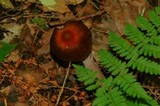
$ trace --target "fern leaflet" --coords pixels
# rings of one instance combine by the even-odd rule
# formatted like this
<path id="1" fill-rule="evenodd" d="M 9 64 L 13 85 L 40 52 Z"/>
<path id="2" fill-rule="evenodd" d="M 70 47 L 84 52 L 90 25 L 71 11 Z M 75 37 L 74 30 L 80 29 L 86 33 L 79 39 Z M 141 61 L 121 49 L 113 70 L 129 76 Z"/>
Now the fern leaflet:
<path id="1" fill-rule="evenodd" d="M 136 45 L 144 41 L 145 38 L 146 40 L 146 36 L 143 36 L 145 35 L 134 26 L 130 24 L 126 24 L 124 30 L 124 32 L 128 39 L 135 45 Z"/>
<path id="2" fill-rule="evenodd" d="M 103 49 L 99 51 L 99 55 L 100 63 L 106 68 L 108 68 L 108 72 L 109 71 L 113 74 L 111 75 L 116 75 L 117 74 L 122 70 L 125 68 L 126 64 L 126 63 L 119 60 L 117 59 L 119 58 L 114 57 L 111 53 Z"/>
<path id="3" fill-rule="evenodd" d="M 149 45 L 144 45 L 142 49 L 144 50 L 142 50 L 144 55 L 147 56 L 153 56 L 155 58 L 160 58 L 160 46 L 155 45 L 151 45 L 147 44 Z"/>
<path id="4" fill-rule="evenodd" d="M 122 95 L 122 92 L 119 91 L 117 87 L 112 89 L 104 95 L 95 99 L 93 103 L 93 106 L 127 106 L 126 101 L 125 103 L 125 99 Z"/>
<path id="5" fill-rule="evenodd" d="M 127 73 L 127 71 L 125 70 L 121 72 L 119 76 L 117 76 L 114 80 L 115 83 L 120 86 L 121 89 L 125 92 L 127 92 L 125 93 L 133 97 L 142 98 L 147 98 L 149 97 L 145 91 L 142 87 L 136 80 L 136 79 L 131 73 Z"/>
<path id="6" fill-rule="evenodd" d="M 142 16 L 138 16 L 136 20 L 136 21 L 138 25 L 142 30 L 147 31 L 146 35 L 149 36 L 155 36 L 159 33 L 155 30 L 154 26 L 152 26 L 152 25 L 147 19 Z"/>
<path id="7" fill-rule="evenodd" d="M 142 56 L 138 58 L 134 58 L 132 61 L 131 60 L 129 64 L 128 62 L 128 67 L 130 67 L 130 65 L 133 69 L 137 69 L 138 71 L 148 73 L 152 75 L 160 75 L 160 65 L 157 63 L 147 59 L 148 58 L 145 58 Z"/>

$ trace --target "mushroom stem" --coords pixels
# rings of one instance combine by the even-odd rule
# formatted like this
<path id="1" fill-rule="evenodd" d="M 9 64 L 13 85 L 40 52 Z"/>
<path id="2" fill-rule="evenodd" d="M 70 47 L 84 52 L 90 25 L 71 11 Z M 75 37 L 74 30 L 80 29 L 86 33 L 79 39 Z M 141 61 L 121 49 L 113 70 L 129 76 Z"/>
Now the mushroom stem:
<path id="1" fill-rule="evenodd" d="M 101 71 L 93 56 L 91 53 L 83 62 L 84 66 L 94 71 L 98 72 L 98 78 L 105 78 L 105 77 Z"/>

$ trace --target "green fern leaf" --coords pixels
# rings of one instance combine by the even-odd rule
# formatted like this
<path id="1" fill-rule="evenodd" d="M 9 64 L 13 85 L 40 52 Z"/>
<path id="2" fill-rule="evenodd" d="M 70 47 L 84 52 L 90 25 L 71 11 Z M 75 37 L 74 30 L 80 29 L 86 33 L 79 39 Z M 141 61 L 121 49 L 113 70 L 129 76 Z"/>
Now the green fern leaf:
<path id="1" fill-rule="evenodd" d="M 97 83 L 101 83 L 97 85 L 101 86 L 96 90 L 96 96 L 99 97 L 105 95 L 107 91 L 108 91 L 111 86 L 113 82 L 113 79 L 110 75 L 110 77 L 106 79 L 103 79 Z"/>
<path id="2" fill-rule="evenodd" d="M 136 45 L 144 41 L 145 38 L 146 40 L 146 36 L 134 26 L 130 24 L 126 24 L 124 30 L 124 32 L 128 39 L 135 45 Z"/>
<path id="3" fill-rule="evenodd" d="M 145 35 L 152 36 L 156 36 L 158 33 L 155 29 L 153 25 L 145 18 L 142 16 L 138 16 L 136 20 L 136 21 L 138 25 L 142 30 L 147 31 L 147 34 Z"/>
<path id="4" fill-rule="evenodd" d="M 76 68 L 77 72 L 76 70 L 78 78 L 79 81 L 83 81 L 85 85 L 86 87 L 87 85 L 86 90 L 93 90 L 97 88 L 98 87 L 100 86 L 98 84 L 94 84 L 96 80 L 98 73 L 91 70 L 82 66 L 77 65 L 73 64 L 73 67 Z"/>
<path id="5" fill-rule="evenodd" d="M 96 89 L 100 86 L 97 84 L 92 84 L 86 87 L 87 92 L 88 91 L 91 91 Z"/>
<path id="6" fill-rule="evenodd" d="M 152 75 L 160 75 L 160 65 L 158 63 L 151 61 L 146 58 L 145 59 L 142 55 L 141 57 L 132 59 L 132 61 L 129 61 L 131 62 L 127 64 L 129 68 L 130 66 L 134 69 L 136 69 L 140 72 L 143 72 L 148 73 Z"/>
<path id="7" fill-rule="evenodd" d="M 92 106 L 109 106 L 107 105 L 111 102 L 107 100 L 109 99 L 108 98 L 107 94 L 106 94 L 102 96 L 97 98 L 93 101 Z M 105 101 L 105 102 L 104 103 L 104 101 Z"/>
<path id="8" fill-rule="evenodd" d="M 128 42 L 115 33 L 110 33 L 109 37 L 109 41 L 110 45 L 114 51 L 116 51 L 121 57 L 125 57 L 127 59 L 131 58 L 131 56 L 132 58 L 134 54 L 133 50 L 134 51 L 133 45 L 132 47 L 129 43 L 130 42 Z"/>
<path id="9" fill-rule="evenodd" d="M 78 80 L 80 81 L 84 81 L 86 86 L 87 85 L 94 83 L 94 82 L 97 77 L 98 73 L 89 69 L 82 66 L 77 65 L 73 64 L 73 67 L 76 68 L 77 72 L 76 70 L 78 76 Z"/>
<path id="10" fill-rule="evenodd" d="M 148 15 L 151 22 L 158 28 L 160 25 L 160 18 L 153 10 L 149 12 Z M 160 30 L 157 31 L 160 32 Z"/>
<path id="11" fill-rule="evenodd" d="M 158 15 L 160 15 L 160 7 L 156 7 L 155 10 Z"/>
<path id="12" fill-rule="evenodd" d="M 89 85 L 93 83 L 94 83 L 95 79 L 96 81 L 97 76 L 97 72 L 95 72 L 89 75 L 88 76 L 88 77 L 81 78 L 83 77 L 79 78 L 80 80 L 82 78 L 84 80 L 82 81 L 86 81 L 84 83 L 85 85 Z"/>
<path id="13" fill-rule="evenodd" d="M 122 70 L 125 68 L 126 64 L 126 63 L 119 60 L 115 57 L 109 52 L 103 49 L 101 50 L 100 50 L 98 54 L 99 54 L 99 59 L 101 64 L 106 68 L 108 68 L 108 71 L 112 73 L 112 75 L 116 75 L 117 74 Z"/>
<path id="14" fill-rule="evenodd" d="M 142 49 L 143 49 L 143 54 L 146 56 L 153 56 L 155 58 L 160 58 L 160 46 L 154 45 L 144 45 Z"/>
<path id="15" fill-rule="evenodd" d="M 120 86 L 120 88 L 130 96 L 140 98 L 146 98 L 144 99 L 148 98 L 148 96 L 144 89 L 142 87 L 136 80 L 135 76 L 133 76 L 130 72 L 128 75 L 127 70 L 125 70 L 121 72 L 119 76 L 117 76 L 114 80 L 115 83 Z"/>
<path id="16" fill-rule="evenodd" d="M 104 95 L 100 97 L 99 97 L 94 100 L 92 105 L 95 106 L 127 106 L 126 102 L 125 104 L 125 99 L 122 95 L 122 92 L 119 91 L 118 88 L 114 88 L 108 92 Z"/>
<path id="17" fill-rule="evenodd" d="M 130 106 L 148 106 L 149 104 L 144 103 L 136 101 L 127 101 L 127 105 Z"/>
<path id="18" fill-rule="evenodd" d="M 151 44 L 155 44 L 160 46 L 160 36 L 154 36 L 150 38 L 150 42 Z"/>

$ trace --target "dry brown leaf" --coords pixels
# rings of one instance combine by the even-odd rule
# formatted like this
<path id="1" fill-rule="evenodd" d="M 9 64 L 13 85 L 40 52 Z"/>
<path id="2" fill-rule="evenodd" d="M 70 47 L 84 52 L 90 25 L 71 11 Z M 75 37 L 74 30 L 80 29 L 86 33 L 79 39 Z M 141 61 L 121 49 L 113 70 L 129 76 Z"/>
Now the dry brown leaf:
<path id="1" fill-rule="evenodd" d="M 8 86 L 0 90 L 1 93 L 3 93 L 8 96 L 9 92 L 10 93 L 13 86 Z"/>
<path id="2" fill-rule="evenodd" d="M 39 40 L 39 42 L 41 46 L 40 50 L 39 48 L 38 51 L 37 55 L 39 55 L 37 56 L 44 54 L 48 54 L 49 52 L 49 44 L 50 40 L 53 30 L 54 29 L 51 29 L 46 32 L 47 33 L 44 32 L 42 36 L 41 40 Z"/>
<path id="3" fill-rule="evenodd" d="M 66 4 L 75 5 L 82 3 L 84 0 L 66 0 Z"/>
<path id="4" fill-rule="evenodd" d="M 41 81 L 47 77 L 47 75 L 42 68 L 37 65 L 30 63 L 26 64 L 28 63 L 21 63 L 23 64 L 19 64 L 19 65 L 16 72 L 17 77 L 19 77 L 20 78 L 21 76 L 21 80 L 23 80 L 26 84 L 31 85 L 35 85 L 39 83 Z"/>
<path id="5" fill-rule="evenodd" d="M 2 40 L 5 42 L 9 42 L 14 38 L 16 37 L 14 36 L 19 36 L 23 27 L 24 27 L 24 24 L 18 25 L 20 24 L 14 23 L 8 23 L 10 24 L 5 24 L 1 25 L 1 27 L 6 29 L 7 30 L 11 32 L 9 32 L 4 34 L 5 38 Z"/>
<path id="6" fill-rule="evenodd" d="M 10 62 L 11 61 L 16 62 L 22 58 L 19 56 L 19 50 L 17 49 L 12 52 L 11 53 L 5 60 L 6 63 L 7 61 Z"/>
<path id="7" fill-rule="evenodd" d="M 26 103 L 17 102 L 15 105 L 16 106 L 28 106 L 28 104 Z"/>
<path id="8" fill-rule="evenodd" d="M 26 81 L 26 83 L 31 84 L 35 84 L 36 82 L 36 80 L 34 76 L 32 75 L 30 74 L 32 73 L 25 73 L 25 75 L 23 75 L 23 77 Z"/>
<path id="9" fill-rule="evenodd" d="M 58 81 L 48 81 L 54 86 L 58 86 L 60 85 L 56 82 Z"/>
<path id="10" fill-rule="evenodd" d="M 145 4 L 145 1 L 143 0 L 135 0 L 134 1 L 134 5 L 132 1 L 134 0 L 132 0 L 120 0 L 119 2 L 112 0 L 107 0 L 105 6 L 106 4 L 106 10 L 107 12 L 111 17 L 114 21 L 115 23 L 115 28 L 117 28 L 117 32 L 121 34 L 123 34 L 123 30 L 125 25 L 127 22 L 133 24 L 135 24 L 135 18 L 136 18 L 138 14 L 142 13 L 144 7 L 148 8 L 147 7 Z"/>
<path id="11" fill-rule="evenodd" d="M 62 104 L 62 106 L 70 106 L 70 104 L 66 101 L 65 100 Z"/>
<path id="12" fill-rule="evenodd" d="M 46 71 L 47 74 L 50 68 L 51 70 L 55 65 L 55 63 L 51 61 L 49 62 L 48 62 L 45 64 L 41 64 L 41 67 L 45 69 L 44 70 Z"/>
<path id="13" fill-rule="evenodd" d="M 45 7 L 42 9 L 46 12 L 51 11 L 60 12 L 58 13 L 63 13 L 70 12 L 70 11 L 65 2 L 65 0 L 54 0 L 56 3 L 53 8 L 53 10 L 50 10 Z"/>

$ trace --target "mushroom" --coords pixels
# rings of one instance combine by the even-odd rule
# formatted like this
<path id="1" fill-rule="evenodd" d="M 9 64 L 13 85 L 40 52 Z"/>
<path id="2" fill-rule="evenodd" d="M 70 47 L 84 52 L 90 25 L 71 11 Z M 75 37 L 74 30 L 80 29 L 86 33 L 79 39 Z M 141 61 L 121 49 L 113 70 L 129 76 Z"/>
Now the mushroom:
<path id="1" fill-rule="evenodd" d="M 99 74 L 98 75 L 99 78 L 104 78 L 104 76 L 100 70 L 98 66 L 94 60 L 94 56 L 93 58 L 91 51 L 92 51 L 92 36 L 90 30 L 84 25 L 82 21 L 68 21 L 64 24 L 64 28 L 62 29 L 55 28 L 52 35 L 50 42 L 50 49 L 51 55 L 54 55 L 59 59 L 64 62 L 81 62 L 83 63 L 85 67 L 89 68 L 95 71 L 98 71 Z"/>

